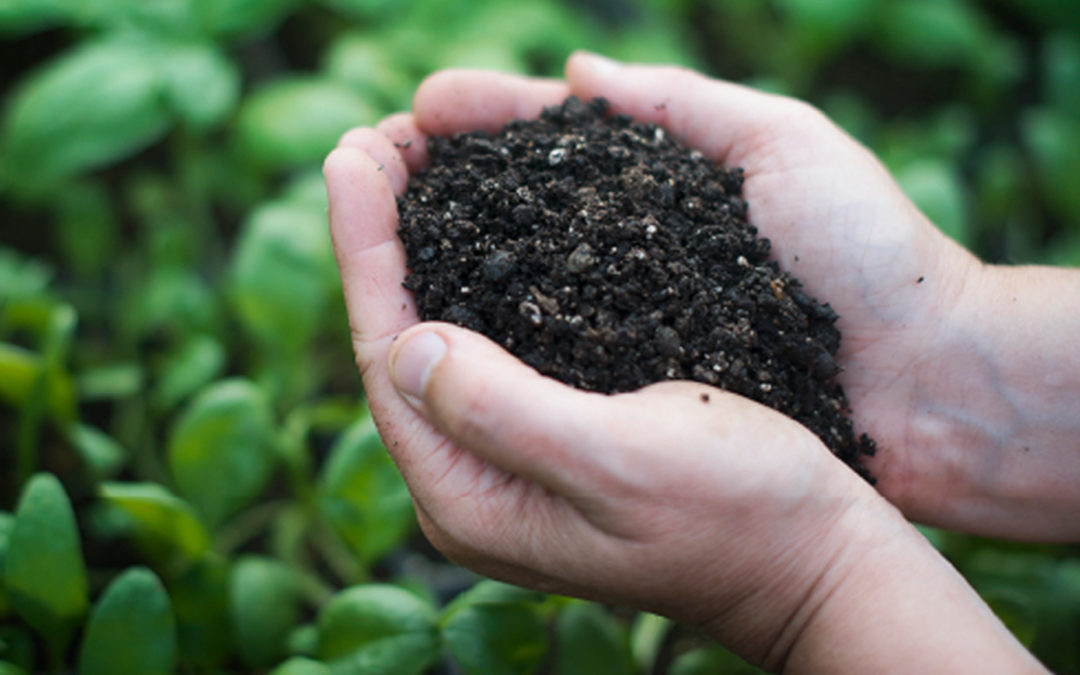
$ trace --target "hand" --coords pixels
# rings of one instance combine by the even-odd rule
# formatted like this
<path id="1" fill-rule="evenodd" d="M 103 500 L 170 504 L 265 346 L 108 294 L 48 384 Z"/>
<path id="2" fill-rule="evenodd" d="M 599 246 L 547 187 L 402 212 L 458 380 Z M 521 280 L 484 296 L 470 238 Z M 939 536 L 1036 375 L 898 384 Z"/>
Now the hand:
<path id="1" fill-rule="evenodd" d="M 797 653 L 802 663 L 829 663 L 829 630 L 815 617 L 863 616 L 883 589 L 897 590 L 892 580 L 868 590 L 858 567 L 876 559 L 928 569 L 920 586 L 954 601 L 939 617 L 961 616 L 971 626 L 991 631 L 1001 644 L 1016 647 L 970 590 L 884 500 L 838 461 L 803 426 L 745 399 L 694 383 L 668 383 L 612 397 L 578 391 L 538 375 L 486 338 L 446 324 L 419 324 L 411 296 L 400 286 L 405 274 L 404 253 L 397 239 L 394 194 L 402 193 L 408 173 L 425 164 L 424 135 L 478 128 L 494 130 L 513 117 L 530 117 L 568 95 L 565 83 L 457 71 L 432 78 L 418 92 L 414 115 L 392 116 L 378 126 L 348 133 L 326 163 L 332 233 L 345 287 L 357 358 L 373 416 L 413 495 L 422 528 L 434 544 L 458 562 L 494 577 L 537 588 L 645 608 L 699 624 L 753 660 L 775 667 Z M 717 85 L 734 99 L 700 89 L 708 106 L 733 106 L 751 117 L 750 104 L 777 105 L 781 118 L 795 123 L 806 108 L 729 85 Z M 737 148 L 702 130 L 686 139 L 717 157 L 743 157 L 766 146 Z M 606 80 L 598 62 L 580 56 L 567 69 L 572 88 Z M 964 641 L 929 637 L 919 647 L 929 657 Z M 753 165 L 762 186 L 785 165 Z M 779 200 L 772 207 L 777 222 L 794 216 Z M 694 128 L 687 118 L 667 118 L 671 130 Z M 827 122 L 816 118 L 798 133 L 809 135 Z M 861 158 L 859 147 L 845 139 L 840 147 Z M 642 70 L 643 74 L 660 83 L 665 72 Z M 681 106 L 669 98 L 665 114 L 674 115 Z M 904 593 L 895 603 L 910 603 L 920 594 Z"/>
<path id="2" fill-rule="evenodd" d="M 611 62 L 571 60 L 566 71 L 571 91 L 582 98 L 607 97 L 616 111 L 663 125 L 673 135 L 721 164 L 745 167 L 749 219 L 773 244 L 774 258 L 820 300 L 829 302 L 839 314 L 843 340 L 838 359 L 845 369 L 839 379 L 849 397 L 857 430 L 869 433 L 879 443 L 879 454 L 867 463 L 881 493 L 913 520 L 977 534 L 1025 539 L 1068 540 L 1080 537 L 1080 444 L 1080 357 L 1074 343 L 1080 322 L 1075 306 L 1080 277 L 1075 271 L 989 268 L 939 232 L 909 201 L 877 159 L 811 106 L 787 98 L 759 93 L 679 69 L 623 66 Z M 435 99 L 438 87 L 453 87 L 451 75 L 430 85 Z M 417 110 L 422 117 L 431 99 L 420 96 Z"/>

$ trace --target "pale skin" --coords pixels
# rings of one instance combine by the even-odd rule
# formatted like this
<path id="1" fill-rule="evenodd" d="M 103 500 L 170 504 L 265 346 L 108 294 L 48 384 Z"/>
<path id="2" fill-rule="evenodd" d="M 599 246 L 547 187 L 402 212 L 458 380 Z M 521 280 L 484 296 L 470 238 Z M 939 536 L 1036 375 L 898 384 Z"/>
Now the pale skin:
<path id="1" fill-rule="evenodd" d="M 1063 541 L 1080 539 L 1080 362 L 1074 348 L 1080 325 L 1080 275 L 1066 270 L 987 267 L 944 236 L 908 201 L 875 157 L 808 105 L 673 68 L 623 65 L 578 53 L 567 64 L 565 80 L 540 80 L 472 71 L 447 71 L 428 78 L 416 94 L 413 113 L 390 116 L 374 128 L 349 131 L 325 163 L 331 224 L 360 372 L 379 431 L 411 490 L 422 530 L 449 557 L 484 574 L 518 584 L 651 610 L 700 625 L 722 643 L 769 669 L 814 672 L 1041 672 L 1040 666 L 1010 635 L 966 583 L 903 517 L 968 532 L 1016 538 Z M 585 393 L 540 376 L 487 338 L 450 325 L 420 322 L 410 293 L 400 286 L 406 272 L 394 200 L 411 174 L 424 166 L 426 136 L 476 129 L 496 130 L 513 117 L 531 117 L 570 94 L 608 97 L 614 109 L 657 124 L 720 164 L 744 166 L 751 221 L 774 242 L 774 258 L 841 315 L 843 384 L 851 400 L 857 427 L 877 438 L 882 450 L 868 465 L 878 480 L 877 492 L 845 467 L 804 427 L 748 400 L 697 383 L 673 382 L 613 396 Z"/>

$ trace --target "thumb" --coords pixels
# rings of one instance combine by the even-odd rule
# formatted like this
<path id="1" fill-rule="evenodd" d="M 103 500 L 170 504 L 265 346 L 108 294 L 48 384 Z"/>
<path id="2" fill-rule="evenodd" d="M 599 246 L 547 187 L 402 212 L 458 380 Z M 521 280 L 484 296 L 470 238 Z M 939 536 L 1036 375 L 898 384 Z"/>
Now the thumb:
<path id="1" fill-rule="evenodd" d="M 489 339 L 474 332 L 446 323 L 422 323 L 407 330 L 395 341 L 389 356 L 391 377 L 400 395 L 435 427 L 459 447 L 504 470 L 564 494 L 578 490 L 598 476 L 597 456 L 579 451 L 583 447 L 612 447 L 605 422 L 611 397 L 577 390 L 538 373 Z"/>

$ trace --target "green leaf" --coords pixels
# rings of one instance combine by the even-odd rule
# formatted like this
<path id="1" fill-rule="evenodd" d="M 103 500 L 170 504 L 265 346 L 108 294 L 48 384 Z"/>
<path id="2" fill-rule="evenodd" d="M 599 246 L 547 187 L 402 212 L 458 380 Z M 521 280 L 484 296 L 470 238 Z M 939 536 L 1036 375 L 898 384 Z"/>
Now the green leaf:
<path id="1" fill-rule="evenodd" d="M 402 69 L 402 65 L 393 52 L 373 34 L 350 32 L 343 34 L 332 43 L 324 57 L 324 70 L 328 75 L 349 85 L 365 96 L 374 98 L 379 101 L 388 109 L 407 108 L 415 85 L 414 79 Z"/>
<path id="2" fill-rule="evenodd" d="M 339 284 L 324 210 L 292 202 L 269 204 L 256 210 L 245 223 L 230 270 L 230 295 L 237 313 L 247 330 L 263 344 L 294 353 L 304 348 L 316 333 Z"/>
<path id="3" fill-rule="evenodd" d="M 221 123 L 233 110 L 239 101 L 241 78 L 239 70 L 218 47 L 211 43 L 177 43 L 164 45 L 161 65 L 164 77 L 164 95 L 169 105 L 177 115 L 195 129 L 206 129 Z"/>
<path id="4" fill-rule="evenodd" d="M 228 610 L 228 566 L 222 557 L 212 554 L 206 554 L 194 562 L 181 574 L 172 580 L 169 586 L 177 621 L 180 661 L 208 671 L 223 663 L 230 651 L 231 643 L 230 624 Z"/>
<path id="5" fill-rule="evenodd" d="M 0 401 L 15 407 L 23 406 L 32 394 L 40 376 L 43 362 L 40 356 L 23 348 L 5 343 L 0 343 Z M 77 406 L 74 382 L 66 371 L 53 369 L 46 377 L 45 387 L 47 408 L 54 419 L 65 422 L 75 419 Z"/>
<path id="6" fill-rule="evenodd" d="M 88 608 L 88 582 L 74 513 L 64 489 L 57 478 L 50 474 L 37 474 L 27 483 L 17 507 L 4 567 L 4 581 L 12 605 L 18 614 L 42 636 L 54 654 L 62 654 Z"/>
<path id="7" fill-rule="evenodd" d="M 127 458 L 127 454 L 117 441 L 101 431 L 86 425 L 78 424 L 71 427 L 67 433 L 68 439 L 80 457 L 95 482 L 112 477 L 123 468 Z"/>
<path id="8" fill-rule="evenodd" d="M 630 639 L 632 655 L 636 669 L 641 672 L 653 672 L 662 645 L 673 624 L 671 620 L 659 615 L 645 612 L 641 612 L 636 617 L 631 627 Z"/>
<path id="9" fill-rule="evenodd" d="M 339 438 L 322 469 L 318 489 L 320 509 L 335 531 L 363 561 L 370 562 L 398 545 L 412 531 L 415 521 L 414 511 L 407 487 L 385 449 L 371 419 L 367 418 L 353 425 Z"/>
<path id="10" fill-rule="evenodd" d="M 947 235 L 964 245 L 970 245 L 971 233 L 964 187 L 954 168 L 943 161 L 932 159 L 925 159 L 908 163 L 894 172 L 896 180 L 907 195 L 925 215 Z"/>
<path id="11" fill-rule="evenodd" d="M 329 667 L 318 661 L 304 657 L 294 657 L 279 665 L 274 670 L 270 671 L 270 675 L 330 675 L 331 671 Z"/>
<path id="12" fill-rule="evenodd" d="M 1046 92 L 1046 99 L 1056 107 L 1074 115 L 1080 115 L 1080 93 L 1076 84 L 1080 79 L 1080 36 L 1057 32 L 1043 42 L 1044 79 Z"/>
<path id="13" fill-rule="evenodd" d="M 167 560 L 177 556 L 187 560 L 195 560 L 210 548 L 210 537 L 189 504 L 182 499 L 172 494 L 162 486 L 154 483 L 104 483 L 100 489 L 101 498 L 129 519 L 134 535 L 144 549 L 159 560 Z"/>
<path id="14" fill-rule="evenodd" d="M 173 671 L 177 651 L 175 623 L 170 598 L 156 575 L 147 568 L 135 567 L 124 572 L 107 587 L 90 617 L 80 652 L 79 671 L 81 675 L 164 675 Z"/>
<path id="15" fill-rule="evenodd" d="M 56 242 L 68 264 L 81 274 L 92 275 L 100 273 L 114 260 L 113 256 L 118 243 L 119 225 L 118 218 L 107 189 L 101 183 L 89 181 L 81 181 L 65 184 L 63 197 L 54 204 Z"/>
<path id="16" fill-rule="evenodd" d="M 220 382 L 204 390 L 192 403 L 173 427 L 168 448 L 169 464 L 178 487 L 211 526 L 215 526 L 234 511 L 249 502 L 261 492 L 270 478 L 274 465 L 274 421 L 268 402 L 256 386 L 244 380 L 237 379 Z"/>
<path id="17" fill-rule="evenodd" d="M 630 675 L 634 672 L 626 631 L 599 605 L 582 602 L 575 602 L 565 607 L 558 615 L 555 622 L 556 640 L 556 657 L 555 672 L 559 675 L 592 675 L 596 673 L 608 673 L 612 675 Z"/>
<path id="18" fill-rule="evenodd" d="M 183 341 L 177 350 L 167 356 L 162 365 L 152 395 L 154 401 L 161 410 L 169 410 L 220 374 L 225 365 L 226 357 L 225 349 L 217 339 L 208 334 L 195 334 Z"/>
<path id="19" fill-rule="evenodd" d="M 374 124 L 379 115 L 364 98 L 344 84 L 312 78 L 281 79 L 263 87 L 247 97 L 236 122 L 239 139 L 247 154 L 259 164 L 271 168 L 278 168 L 317 163 L 333 148 L 342 133 L 352 127 Z"/>
<path id="20" fill-rule="evenodd" d="M 0 618 L 4 618 L 10 613 L 12 609 L 2 574 L 9 546 L 11 532 L 14 526 L 14 516 L 8 512 L 0 511 Z"/>
<path id="21" fill-rule="evenodd" d="M 435 609 L 415 595 L 398 587 L 381 584 L 371 584 L 349 588 L 334 596 L 323 609 L 318 619 L 319 633 L 318 657 L 349 665 L 353 672 L 389 672 L 405 674 L 421 672 L 438 657 L 437 619 Z M 360 671 L 359 666 L 364 664 L 374 669 Z"/>
<path id="22" fill-rule="evenodd" d="M 1024 141 L 1035 162 L 1037 173 L 1047 199 L 1059 214 L 1071 223 L 1080 223 L 1080 191 L 1076 190 L 1073 178 L 1080 169 L 1080 118 L 1057 110 L 1047 109 L 1036 109 L 1027 112 L 1023 117 L 1021 129 Z"/>
<path id="23" fill-rule="evenodd" d="M 443 641 L 462 670 L 471 675 L 522 675 L 535 672 L 545 657 L 547 646 L 545 627 L 535 607 L 518 604 L 483 604 L 467 606 L 453 613 L 445 622 L 442 632 Z"/>
<path id="24" fill-rule="evenodd" d="M 897 61 L 908 67 L 942 67 L 946 66 L 963 67 L 977 63 L 981 52 L 993 42 L 993 36 L 982 15 L 963 0 L 895 0 L 882 4 L 878 13 L 878 24 L 874 44 L 883 49 Z"/>
<path id="25" fill-rule="evenodd" d="M 19 252 L 6 248 L 0 247 L 0 301 L 7 302 L 14 300 L 21 300 L 41 295 L 45 292 L 54 274 L 53 269 L 38 260 L 22 256 Z"/>
<path id="26" fill-rule="evenodd" d="M 27 672 L 37 672 L 35 665 L 35 659 L 37 648 L 31 633 L 20 624 L 2 624 L 0 628 L 0 659 L 7 663 L 21 668 Z"/>
<path id="27" fill-rule="evenodd" d="M 102 39 L 85 43 L 62 55 L 34 74 L 19 87 L 7 111 L 0 134 L 0 177 L 28 196 L 49 197 L 49 189 L 61 179 L 126 157 L 159 137 L 168 128 L 169 118 L 161 94 L 160 78 L 153 56 L 144 45 L 127 40 Z"/>
<path id="28" fill-rule="evenodd" d="M 207 32 L 217 35 L 232 36 L 242 36 L 271 29 L 278 22 L 297 4 L 299 0 L 193 0 L 193 6 Z"/>
<path id="29" fill-rule="evenodd" d="M 8 34 L 26 32 L 48 27 L 61 22 L 68 17 L 67 2 L 63 0 L 6 0 L 0 4 L 0 37 Z"/>
<path id="30" fill-rule="evenodd" d="M 672 675 L 713 675 L 718 672 L 727 675 L 754 675 L 764 672 L 747 663 L 741 658 L 720 646 L 693 649 L 683 653 L 674 659 L 668 672 Z"/>
<path id="31" fill-rule="evenodd" d="M 532 603 L 538 603 L 544 601 L 545 595 L 540 592 L 488 579 L 480 581 L 471 588 L 455 597 L 453 601 L 445 607 L 442 613 L 444 622 L 457 611 L 470 606 L 487 605 L 498 605 Z"/>
<path id="32" fill-rule="evenodd" d="M 300 620 L 300 585 L 295 573 L 279 560 L 250 556 L 235 561 L 229 576 L 228 604 L 233 636 L 240 655 L 246 665 L 252 668 L 262 668 L 271 665 L 284 656 L 289 632 Z"/>

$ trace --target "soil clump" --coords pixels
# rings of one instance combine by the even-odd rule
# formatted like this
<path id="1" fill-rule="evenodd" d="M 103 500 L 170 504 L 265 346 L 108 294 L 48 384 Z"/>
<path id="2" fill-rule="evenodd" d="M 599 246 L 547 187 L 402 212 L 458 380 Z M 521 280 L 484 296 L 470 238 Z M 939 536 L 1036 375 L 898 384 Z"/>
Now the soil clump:
<path id="1" fill-rule="evenodd" d="M 610 115 L 602 98 L 586 103 L 572 97 L 533 120 L 514 120 L 495 136 L 476 132 L 429 140 L 430 167 L 410 178 L 406 193 L 398 201 L 401 237 L 407 254 L 406 288 L 414 292 L 421 319 L 448 321 L 485 334 L 540 372 L 578 388 L 607 393 L 630 391 L 661 380 L 689 379 L 741 394 L 792 417 L 815 433 L 838 457 L 869 479 L 860 459 L 874 452 L 874 441 L 854 433 L 847 399 L 835 378 L 841 369 L 834 359 L 841 341 L 833 309 L 809 296 L 798 281 L 769 260 L 770 245 L 747 220 L 748 206 L 742 196 L 743 170 L 719 168 L 701 154 L 679 145 L 657 125 L 636 123 L 626 115 Z"/>

